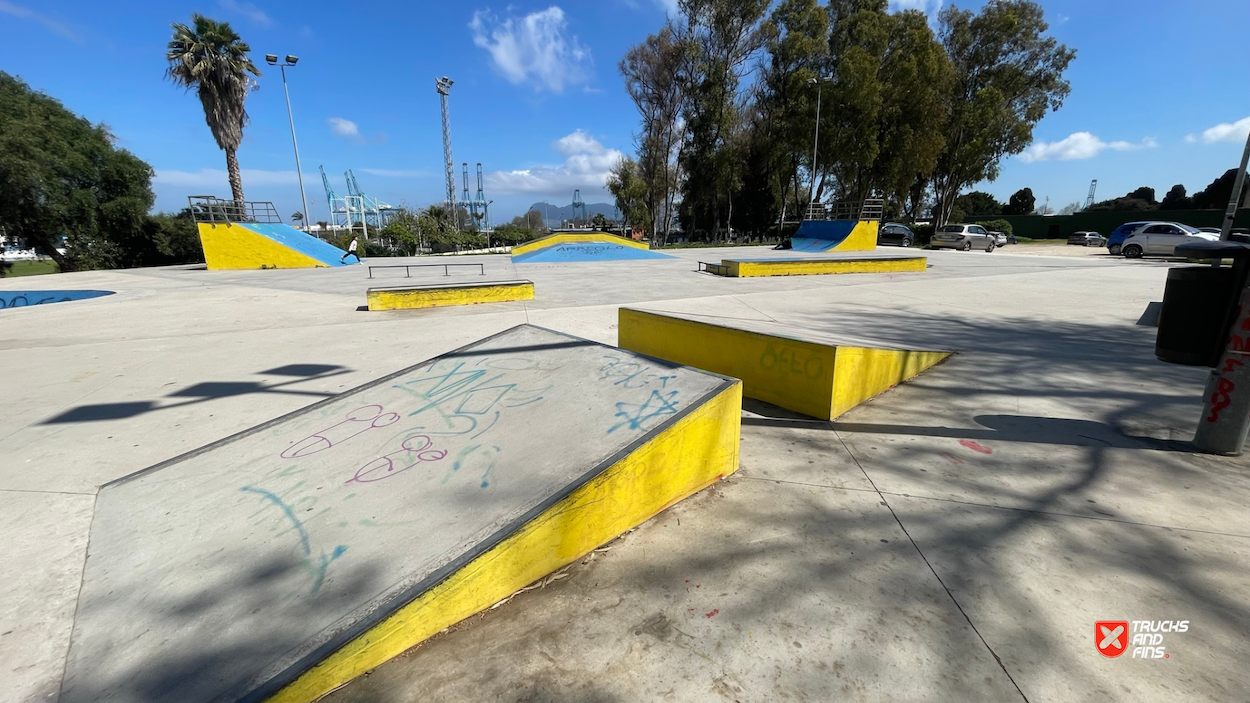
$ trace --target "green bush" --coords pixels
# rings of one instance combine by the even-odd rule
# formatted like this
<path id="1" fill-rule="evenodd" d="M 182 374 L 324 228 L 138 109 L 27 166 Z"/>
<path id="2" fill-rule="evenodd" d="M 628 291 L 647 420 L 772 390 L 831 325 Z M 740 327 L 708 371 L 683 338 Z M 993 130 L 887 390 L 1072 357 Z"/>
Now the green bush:
<path id="1" fill-rule="evenodd" d="M 979 225 L 990 231 L 1001 232 L 1005 234 L 1013 234 L 1013 228 L 1009 221 L 1001 219 L 994 219 L 996 220 L 979 221 L 974 224 Z"/>
<path id="2" fill-rule="evenodd" d="M 929 224 L 925 225 L 911 225 L 910 228 L 915 236 L 915 243 L 920 246 L 928 246 L 934 233 L 935 229 L 934 225 Z"/>

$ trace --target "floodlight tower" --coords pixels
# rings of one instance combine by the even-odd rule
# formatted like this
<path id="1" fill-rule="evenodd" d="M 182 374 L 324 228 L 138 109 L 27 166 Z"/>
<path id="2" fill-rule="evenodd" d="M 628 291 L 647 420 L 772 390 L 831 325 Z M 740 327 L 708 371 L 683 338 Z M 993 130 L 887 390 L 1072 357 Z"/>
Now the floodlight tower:
<path id="1" fill-rule="evenodd" d="M 443 144 L 445 168 L 446 191 L 448 214 L 454 224 L 456 221 L 456 196 L 454 178 L 454 164 L 452 153 L 448 107 L 448 97 L 454 81 L 445 76 L 436 80 L 436 89 L 440 96 L 443 134 Z"/>

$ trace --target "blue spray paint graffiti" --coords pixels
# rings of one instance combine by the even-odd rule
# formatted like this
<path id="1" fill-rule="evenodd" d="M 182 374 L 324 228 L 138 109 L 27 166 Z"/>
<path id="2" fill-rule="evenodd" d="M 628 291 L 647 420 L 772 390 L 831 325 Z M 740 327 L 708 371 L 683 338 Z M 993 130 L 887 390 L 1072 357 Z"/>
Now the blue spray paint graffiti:
<path id="1" fill-rule="evenodd" d="M 240 491 L 259 495 L 271 504 L 279 508 L 298 535 L 300 546 L 305 556 L 301 563 L 313 581 L 310 592 L 314 596 L 322 586 L 329 565 L 343 555 L 347 549 L 347 545 L 337 545 L 328 556 L 322 549 L 314 560 L 309 534 L 303 524 L 298 518 L 293 508 L 271 491 L 250 486 L 242 486 Z"/>

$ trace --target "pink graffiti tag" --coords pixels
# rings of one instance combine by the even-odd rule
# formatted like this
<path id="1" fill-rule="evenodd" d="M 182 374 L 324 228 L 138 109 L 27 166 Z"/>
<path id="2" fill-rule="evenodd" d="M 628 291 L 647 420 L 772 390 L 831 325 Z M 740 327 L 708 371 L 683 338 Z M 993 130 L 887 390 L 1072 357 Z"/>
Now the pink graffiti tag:
<path id="1" fill-rule="evenodd" d="M 345 420 L 315 433 L 295 443 L 280 454 L 284 459 L 300 458 L 329 449 L 369 430 L 390 425 L 398 421 L 400 416 L 395 413 L 385 412 L 381 405 L 367 405 L 347 413 Z"/>
<path id="2" fill-rule="evenodd" d="M 446 457 L 448 451 L 431 449 L 433 442 L 427 435 L 415 435 L 404 439 L 401 443 L 402 449 L 377 458 L 363 466 L 346 483 L 358 482 L 362 483 L 379 481 L 391 477 L 414 467 L 419 463 L 437 461 Z"/>

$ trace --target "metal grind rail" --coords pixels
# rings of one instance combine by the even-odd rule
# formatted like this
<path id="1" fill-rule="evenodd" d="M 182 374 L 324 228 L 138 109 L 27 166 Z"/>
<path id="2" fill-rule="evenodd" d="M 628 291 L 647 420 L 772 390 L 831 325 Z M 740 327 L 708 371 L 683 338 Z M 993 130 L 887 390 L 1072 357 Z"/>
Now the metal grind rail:
<path id="1" fill-rule="evenodd" d="M 388 269 L 401 268 L 405 269 L 405 278 L 411 278 L 410 268 L 444 268 L 444 276 L 449 276 L 451 267 L 479 267 L 479 275 L 485 275 L 484 264 L 478 263 L 449 263 L 447 264 L 429 264 L 389 265 L 372 265 L 368 266 L 368 279 L 374 279 L 373 273 L 374 269 Z"/>

